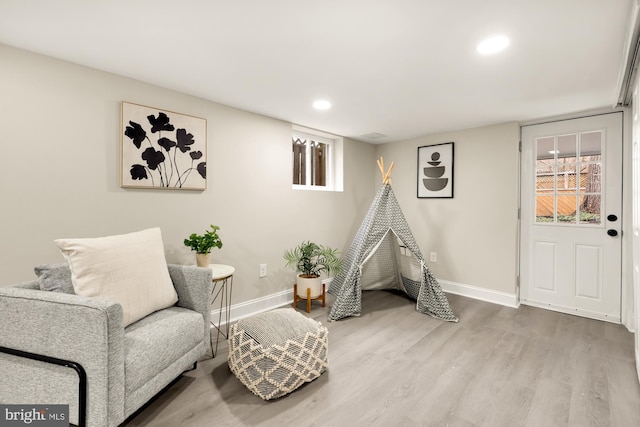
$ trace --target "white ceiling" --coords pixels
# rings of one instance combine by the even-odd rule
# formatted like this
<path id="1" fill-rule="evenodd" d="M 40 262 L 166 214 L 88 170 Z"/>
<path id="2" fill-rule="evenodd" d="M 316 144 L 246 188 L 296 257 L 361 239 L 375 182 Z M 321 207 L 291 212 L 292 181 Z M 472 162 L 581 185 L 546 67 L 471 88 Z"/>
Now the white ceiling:
<path id="1" fill-rule="evenodd" d="M 209 100 L 344 136 L 377 143 L 401 140 L 427 134 L 518 120 L 528 120 L 615 105 L 618 95 L 618 84 L 631 0 L 312 0 L 92 0 L 0 0 L 0 43 L 25 49 L 162 86 Z M 505 33 L 512 40 L 507 50 L 495 56 L 479 56 L 474 48 L 482 38 L 495 33 Z M 334 107 L 327 111 L 316 111 L 310 106 L 317 97 L 330 100 Z M 372 141 L 361 135 L 380 132 L 388 137 Z"/>

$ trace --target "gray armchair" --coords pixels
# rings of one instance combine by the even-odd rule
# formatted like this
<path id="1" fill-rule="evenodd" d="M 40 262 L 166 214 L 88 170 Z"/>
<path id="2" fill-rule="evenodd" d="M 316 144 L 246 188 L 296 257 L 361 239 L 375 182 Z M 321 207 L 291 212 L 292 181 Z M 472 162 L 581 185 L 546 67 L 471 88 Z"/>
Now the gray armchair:
<path id="1" fill-rule="evenodd" d="M 197 362 L 210 347 L 210 297 L 212 285 L 212 273 L 209 269 L 190 266 L 169 265 L 170 276 L 178 295 L 177 305 L 153 313 L 125 328 L 122 327 L 122 307 L 117 303 L 58 292 L 40 291 L 37 280 L 0 289 L 0 347 L 75 362 L 83 367 L 87 377 L 86 414 L 86 425 L 102 427 L 119 425 L 178 376 Z M 0 377 L 3 383 L 0 389 L 0 402 L 7 404 L 69 404 L 70 423 L 78 424 L 79 401 L 78 374 L 69 368 L 0 352 Z"/>

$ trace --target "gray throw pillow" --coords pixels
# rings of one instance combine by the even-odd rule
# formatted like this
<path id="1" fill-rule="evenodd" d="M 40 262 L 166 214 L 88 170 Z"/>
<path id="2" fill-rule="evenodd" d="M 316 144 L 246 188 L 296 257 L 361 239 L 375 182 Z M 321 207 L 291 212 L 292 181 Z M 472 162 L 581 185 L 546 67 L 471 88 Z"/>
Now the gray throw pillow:
<path id="1" fill-rule="evenodd" d="M 71 272 L 68 264 L 64 264 L 46 264 L 35 267 L 34 270 L 38 278 L 39 285 L 41 290 L 65 293 L 75 294 L 71 278 Z"/>

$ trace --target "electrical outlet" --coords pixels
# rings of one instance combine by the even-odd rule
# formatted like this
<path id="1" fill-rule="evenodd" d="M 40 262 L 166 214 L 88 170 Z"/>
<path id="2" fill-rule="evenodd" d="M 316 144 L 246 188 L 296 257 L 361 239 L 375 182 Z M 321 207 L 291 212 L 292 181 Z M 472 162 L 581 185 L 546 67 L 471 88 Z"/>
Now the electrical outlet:
<path id="1" fill-rule="evenodd" d="M 259 269 L 259 276 L 260 278 L 268 276 L 267 275 L 267 264 L 260 264 Z"/>
<path id="2" fill-rule="evenodd" d="M 435 252 L 430 252 L 430 261 L 433 262 L 437 262 L 437 253 Z"/>

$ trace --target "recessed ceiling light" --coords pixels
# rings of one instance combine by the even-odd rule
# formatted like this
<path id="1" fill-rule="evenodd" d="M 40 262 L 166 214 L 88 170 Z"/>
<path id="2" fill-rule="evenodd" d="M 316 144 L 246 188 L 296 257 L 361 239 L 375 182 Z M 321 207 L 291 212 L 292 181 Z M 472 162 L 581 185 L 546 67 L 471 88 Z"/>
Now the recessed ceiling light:
<path id="1" fill-rule="evenodd" d="M 325 100 L 317 100 L 313 102 L 313 107 L 318 110 L 326 110 L 330 108 L 331 108 L 331 104 L 329 101 Z"/>
<path id="2" fill-rule="evenodd" d="M 496 35 L 485 39 L 479 43 L 476 49 L 478 53 L 485 55 L 493 54 L 501 51 L 505 49 L 509 44 L 509 40 L 506 36 L 502 35 Z"/>

